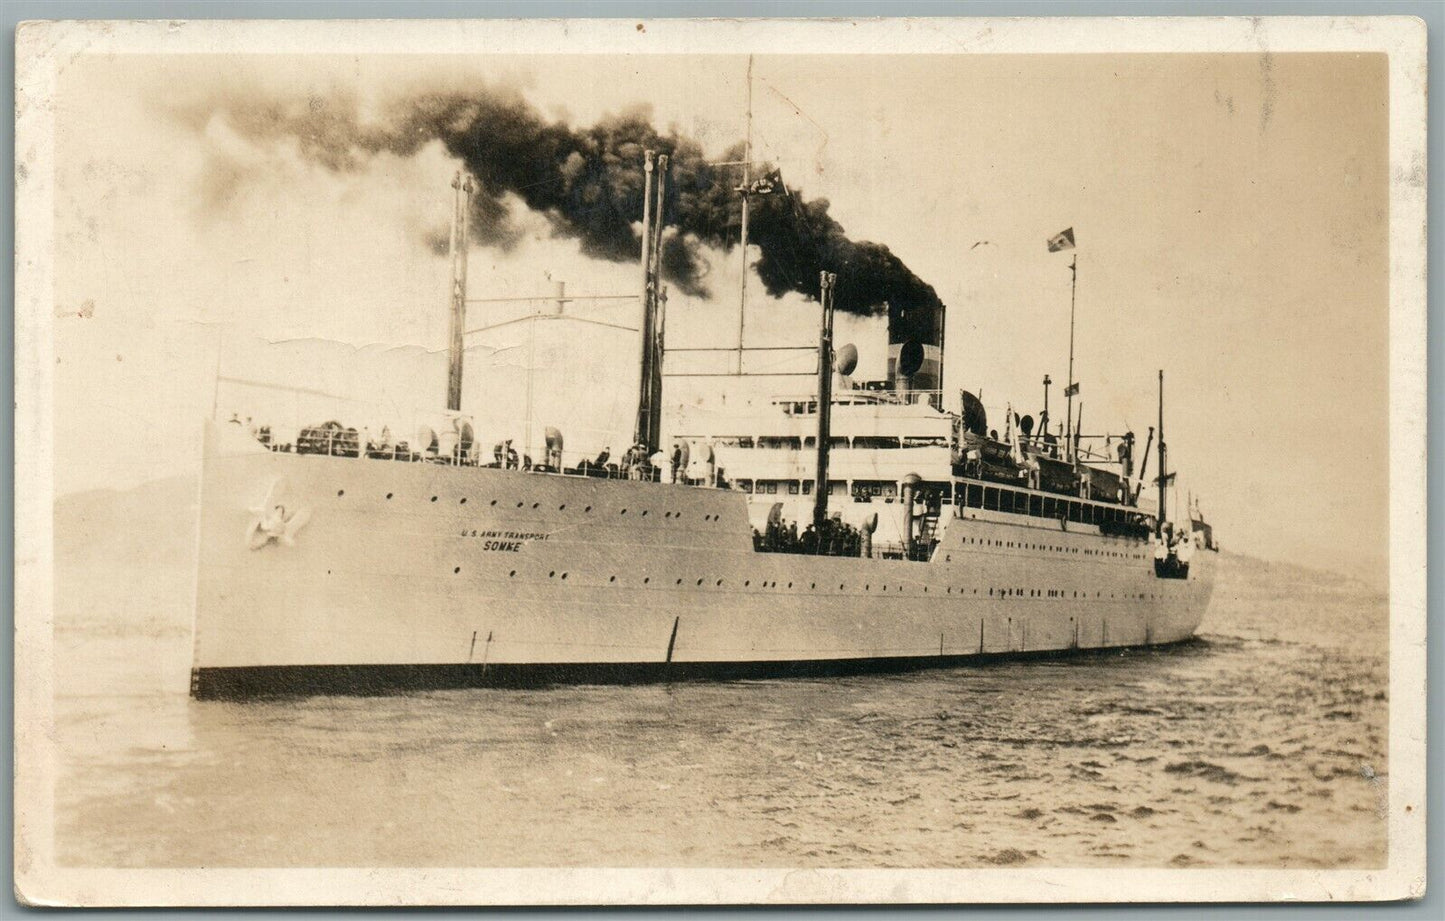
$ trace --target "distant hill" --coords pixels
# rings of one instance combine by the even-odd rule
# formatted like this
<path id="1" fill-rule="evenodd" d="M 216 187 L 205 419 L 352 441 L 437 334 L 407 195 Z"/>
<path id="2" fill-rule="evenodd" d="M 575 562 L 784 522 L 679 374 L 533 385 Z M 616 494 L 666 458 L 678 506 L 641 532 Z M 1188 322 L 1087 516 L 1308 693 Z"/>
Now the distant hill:
<path id="1" fill-rule="evenodd" d="M 190 629 L 196 555 L 197 483 L 195 477 L 177 477 L 151 481 L 128 490 L 94 490 L 61 496 L 55 501 L 54 536 L 57 626 L 63 627 L 103 627 L 109 629 Z"/>

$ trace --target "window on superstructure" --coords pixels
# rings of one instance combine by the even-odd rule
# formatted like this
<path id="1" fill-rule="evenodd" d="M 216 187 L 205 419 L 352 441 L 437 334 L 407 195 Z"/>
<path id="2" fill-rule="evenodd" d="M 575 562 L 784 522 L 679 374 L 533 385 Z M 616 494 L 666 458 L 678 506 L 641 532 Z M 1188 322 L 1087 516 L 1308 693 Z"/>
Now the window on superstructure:
<path id="1" fill-rule="evenodd" d="M 895 449 L 900 447 L 901 441 L 899 437 L 881 436 L 856 436 L 853 440 L 853 447 L 860 449 Z"/>
<path id="2" fill-rule="evenodd" d="M 752 494 L 754 486 L 753 481 L 749 479 L 739 479 L 735 481 L 737 490 Z"/>
<path id="3" fill-rule="evenodd" d="M 981 508 L 983 505 L 983 498 L 984 488 L 976 484 L 969 484 L 967 487 L 967 506 L 974 508 Z"/>
<path id="4" fill-rule="evenodd" d="M 1058 505 L 1057 500 L 1051 497 L 1043 497 L 1043 516 L 1050 519 L 1058 517 Z"/>
<path id="5" fill-rule="evenodd" d="M 1068 517 L 1071 522 L 1082 523 L 1083 517 L 1083 511 L 1080 502 L 1068 502 Z"/>
<path id="6" fill-rule="evenodd" d="M 811 495 L 813 492 L 813 487 L 814 481 L 810 480 L 805 480 L 802 484 L 802 495 Z"/>
<path id="7" fill-rule="evenodd" d="M 1028 514 L 1034 517 L 1039 517 L 1043 514 L 1042 501 L 1042 497 L 1035 495 L 1029 495 L 1029 505 Z"/>
<path id="8" fill-rule="evenodd" d="M 984 503 L 983 507 L 987 510 L 998 510 L 999 506 L 999 490 L 994 487 L 986 487 L 984 491 Z"/>
<path id="9" fill-rule="evenodd" d="M 801 444 L 800 439 L 796 437 L 782 436 L 760 436 L 757 441 L 758 448 L 773 449 L 789 449 L 796 450 L 800 448 Z"/>
<path id="10" fill-rule="evenodd" d="M 1014 512 L 1021 514 L 1028 514 L 1028 502 L 1029 498 L 1026 493 L 1014 493 Z"/>
<path id="11" fill-rule="evenodd" d="M 793 495 L 798 495 L 800 492 L 800 484 L 795 481 L 790 481 L 788 484 L 788 494 Z"/>

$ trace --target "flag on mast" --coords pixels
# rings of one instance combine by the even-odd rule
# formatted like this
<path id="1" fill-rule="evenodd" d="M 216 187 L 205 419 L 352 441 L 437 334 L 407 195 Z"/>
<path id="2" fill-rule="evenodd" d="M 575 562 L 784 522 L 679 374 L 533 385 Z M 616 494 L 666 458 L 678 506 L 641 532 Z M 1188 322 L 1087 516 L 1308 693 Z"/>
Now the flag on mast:
<path id="1" fill-rule="evenodd" d="M 1071 250 L 1075 248 L 1074 228 L 1070 227 L 1057 234 L 1047 240 L 1047 244 L 1048 252 L 1052 253 L 1067 250 Z"/>

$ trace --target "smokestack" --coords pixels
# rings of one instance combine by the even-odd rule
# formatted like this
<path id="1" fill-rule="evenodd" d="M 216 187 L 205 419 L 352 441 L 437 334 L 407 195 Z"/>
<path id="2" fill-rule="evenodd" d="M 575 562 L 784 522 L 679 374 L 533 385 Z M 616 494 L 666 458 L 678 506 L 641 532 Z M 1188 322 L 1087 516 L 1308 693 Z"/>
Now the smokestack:
<path id="1" fill-rule="evenodd" d="M 934 303 L 898 304 L 890 302 L 888 312 L 889 343 L 887 376 L 889 389 L 903 391 L 941 391 L 943 386 L 942 371 L 943 367 L 945 306 L 935 301 Z M 915 350 L 921 348 L 921 362 Z M 910 368 L 916 360 L 917 369 Z"/>

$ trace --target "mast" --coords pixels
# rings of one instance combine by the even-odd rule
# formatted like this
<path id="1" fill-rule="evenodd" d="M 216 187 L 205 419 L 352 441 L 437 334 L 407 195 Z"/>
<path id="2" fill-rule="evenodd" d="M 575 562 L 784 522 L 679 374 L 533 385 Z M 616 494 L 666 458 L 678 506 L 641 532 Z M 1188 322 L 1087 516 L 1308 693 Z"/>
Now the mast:
<path id="1" fill-rule="evenodd" d="M 828 495 L 828 467 L 830 440 L 831 397 L 833 364 L 833 295 L 837 274 L 824 271 L 820 273 L 820 297 L 822 309 L 819 350 L 818 390 L 815 499 L 813 521 L 815 529 L 820 532 L 827 517 Z"/>
<path id="2" fill-rule="evenodd" d="M 653 378 L 652 360 L 655 355 L 653 301 L 653 264 L 651 251 L 653 244 L 652 218 L 654 173 L 656 158 L 655 150 L 645 150 L 643 209 L 640 264 L 642 271 L 641 294 L 641 359 L 638 410 L 634 432 L 634 444 L 648 444 L 651 414 L 649 394 Z"/>
<path id="3" fill-rule="evenodd" d="M 750 53 L 747 66 L 746 93 L 747 103 L 746 112 L 745 147 L 743 163 L 742 183 L 739 188 L 742 194 L 740 246 L 741 254 L 741 281 L 738 342 L 737 373 L 741 376 L 744 345 L 744 335 L 748 278 L 748 261 L 747 254 L 749 218 L 749 188 L 751 180 L 752 138 L 752 86 L 753 56 Z"/>
<path id="4" fill-rule="evenodd" d="M 1067 412 L 1065 433 L 1066 437 L 1066 449 L 1068 449 L 1068 441 L 1073 431 L 1073 419 L 1072 404 L 1074 395 L 1079 391 L 1074 378 L 1075 307 L 1076 303 L 1077 253 L 1071 258 L 1071 300 L 1069 354 L 1068 381 L 1065 392 L 1067 403 Z M 1077 444 L 1073 449 L 1069 449 L 1069 459 L 1074 461 Z"/>
<path id="5" fill-rule="evenodd" d="M 1042 440 L 1043 436 L 1048 434 L 1047 427 L 1049 415 L 1048 411 L 1049 401 L 1049 390 L 1050 386 L 1053 382 L 1048 374 L 1043 377 L 1044 398 L 1043 409 L 1041 415 L 1039 430 L 1040 430 L 1040 440 Z"/>
<path id="6" fill-rule="evenodd" d="M 1158 513 L 1156 517 L 1156 535 L 1162 538 L 1164 519 L 1166 512 L 1166 500 L 1168 479 L 1166 461 L 1166 448 L 1164 436 L 1163 417 L 1163 396 L 1164 374 L 1162 368 L 1159 372 L 1159 406 L 1158 429 L 1158 482 L 1159 486 L 1158 507 Z"/>
<path id="7" fill-rule="evenodd" d="M 653 211 L 651 262 L 652 306 L 647 331 L 651 354 L 647 394 L 647 437 L 638 440 L 647 447 L 647 456 L 651 457 L 660 448 L 661 438 L 662 386 L 662 330 L 666 291 L 661 282 L 661 256 L 668 171 L 670 159 L 666 154 L 657 157 L 656 196 Z"/>
<path id="8" fill-rule="evenodd" d="M 474 188 L 470 175 L 459 171 L 454 176 L 452 187 L 455 191 L 450 243 L 452 282 L 449 327 L 449 359 L 447 405 L 449 411 L 460 412 L 463 363 L 463 348 L 465 321 L 469 230 L 470 195 Z"/>

